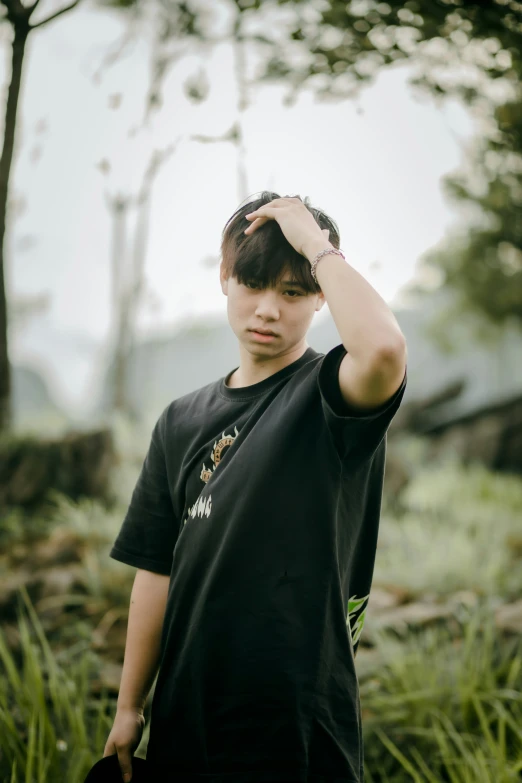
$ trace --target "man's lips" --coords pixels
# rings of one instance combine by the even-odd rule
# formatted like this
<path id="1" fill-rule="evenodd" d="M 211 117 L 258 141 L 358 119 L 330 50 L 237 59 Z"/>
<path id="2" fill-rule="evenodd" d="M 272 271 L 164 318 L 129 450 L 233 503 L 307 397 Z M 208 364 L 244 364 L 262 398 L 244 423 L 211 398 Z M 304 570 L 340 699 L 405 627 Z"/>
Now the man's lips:
<path id="1" fill-rule="evenodd" d="M 259 328 L 260 329 L 250 329 L 249 331 L 255 332 L 266 335 L 277 336 L 275 333 L 270 330 L 267 330 Z"/>

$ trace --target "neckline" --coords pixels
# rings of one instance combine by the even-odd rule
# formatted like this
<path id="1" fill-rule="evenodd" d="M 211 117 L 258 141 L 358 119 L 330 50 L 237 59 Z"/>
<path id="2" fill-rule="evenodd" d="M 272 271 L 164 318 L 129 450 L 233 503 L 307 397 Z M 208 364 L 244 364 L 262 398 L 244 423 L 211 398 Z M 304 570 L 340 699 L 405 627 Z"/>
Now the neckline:
<path id="1" fill-rule="evenodd" d="M 219 380 L 219 392 L 222 397 L 231 400 L 247 400 L 261 395 L 265 393 L 282 380 L 293 374 L 312 359 L 320 355 L 313 348 L 308 347 L 301 357 L 262 381 L 243 387 L 227 387 L 226 381 L 238 367 L 235 368 Z"/>

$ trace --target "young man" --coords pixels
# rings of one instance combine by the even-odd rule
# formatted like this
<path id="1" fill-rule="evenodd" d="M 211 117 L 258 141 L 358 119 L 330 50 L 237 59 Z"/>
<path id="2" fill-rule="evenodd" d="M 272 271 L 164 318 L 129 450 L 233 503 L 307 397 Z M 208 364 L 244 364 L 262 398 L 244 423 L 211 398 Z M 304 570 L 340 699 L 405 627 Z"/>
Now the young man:
<path id="1" fill-rule="evenodd" d="M 225 227 L 222 240 L 221 287 L 227 298 L 228 319 L 239 343 L 240 365 L 225 377 L 170 403 L 157 421 L 144 465 L 111 557 L 138 568 L 131 598 L 124 666 L 115 721 L 103 755 L 117 754 L 123 775 L 131 772 L 131 757 L 143 734 L 143 707 L 157 671 L 147 755 L 154 780 L 223 783 L 270 783 L 281 782 L 362 783 L 363 748 L 358 687 L 354 661 L 370 592 L 376 548 L 386 450 L 386 432 L 405 392 L 407 351 L 404 338 L 389 307 L 367 281 L 338 253 L 339 233 L 334 221 L 298 198 L 265 193 L 236 211 Z M 341 342 L 325 356 L 308 347 L 306 335 L 314 314 L 327 301 Z"/>

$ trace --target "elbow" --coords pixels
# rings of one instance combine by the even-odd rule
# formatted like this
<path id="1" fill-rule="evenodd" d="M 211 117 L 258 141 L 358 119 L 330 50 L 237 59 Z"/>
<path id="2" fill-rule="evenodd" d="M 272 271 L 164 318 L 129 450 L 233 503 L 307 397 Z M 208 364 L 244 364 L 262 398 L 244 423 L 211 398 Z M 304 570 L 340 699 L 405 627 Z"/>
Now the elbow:
<path id="1" fill-rule="evenodd" d="M 374 359 L 375 364 L 379 367 L 388 366 L 394 368 L 398 366 L 406 366 L 408 357 L 407 350 L 407 343 L 401 332 L 396 338 L 381 345 L 376 351 Z"/>

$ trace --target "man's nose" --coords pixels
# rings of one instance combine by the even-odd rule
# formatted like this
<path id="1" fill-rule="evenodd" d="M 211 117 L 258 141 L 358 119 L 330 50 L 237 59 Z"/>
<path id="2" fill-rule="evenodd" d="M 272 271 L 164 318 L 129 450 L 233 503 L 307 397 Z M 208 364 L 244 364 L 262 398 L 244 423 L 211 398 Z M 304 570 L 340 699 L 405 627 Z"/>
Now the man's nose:
<path id="1" fill-rule="evenodd" d="M 257 302 L 256 309 L 256 315 L 265 318 L 277 319 L 279 316 L 279 307 L 277 295 L 277 292 L 267 289 L 267 290 L 260 292 Z"/>

